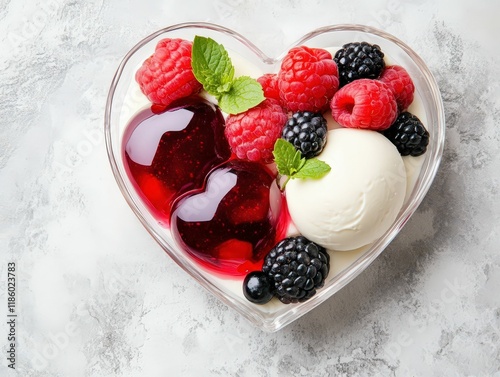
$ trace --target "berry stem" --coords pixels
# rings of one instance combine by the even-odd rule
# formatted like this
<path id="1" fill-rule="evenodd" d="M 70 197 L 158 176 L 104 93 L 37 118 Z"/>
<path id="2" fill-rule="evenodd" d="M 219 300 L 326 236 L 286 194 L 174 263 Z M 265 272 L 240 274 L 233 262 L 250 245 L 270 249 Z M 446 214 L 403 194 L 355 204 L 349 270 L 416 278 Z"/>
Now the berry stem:
<path id="1" fill-rule="evenodd" d="M 286 176 L 286 179 L 284 183 L 283 184 L 281 183 L 282 179 L 285 176 L 278 174 L 276 178 L 277 184 L 280 189 L 281 192 L 284 192 L 285 188 L 286 185 L 291 178 L 291 176 Z"/>

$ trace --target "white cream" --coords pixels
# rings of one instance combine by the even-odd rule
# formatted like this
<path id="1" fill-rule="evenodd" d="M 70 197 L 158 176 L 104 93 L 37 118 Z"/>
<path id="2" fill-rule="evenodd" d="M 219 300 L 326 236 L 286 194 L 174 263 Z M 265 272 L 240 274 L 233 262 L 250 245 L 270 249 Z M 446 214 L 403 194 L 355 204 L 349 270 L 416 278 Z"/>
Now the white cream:
<path id="1" fill-rule="evenodd" d="M 317 157 L 330 165 L 331 171 L 319 179 L 294 179 L 289 182 L 286 189 L 287 202 L 292 220 L 301 234 L 328 249 L 343 251 L 356 249 L 372 242 L 382 236 L 393 223 L 402 206 L 406 193 L 406 170 L 402 159 L 396 148 L 386 137 L 375 131 L 342 128 L 329 131 L 327 137 L 328 141 L 323 152 Z"/>

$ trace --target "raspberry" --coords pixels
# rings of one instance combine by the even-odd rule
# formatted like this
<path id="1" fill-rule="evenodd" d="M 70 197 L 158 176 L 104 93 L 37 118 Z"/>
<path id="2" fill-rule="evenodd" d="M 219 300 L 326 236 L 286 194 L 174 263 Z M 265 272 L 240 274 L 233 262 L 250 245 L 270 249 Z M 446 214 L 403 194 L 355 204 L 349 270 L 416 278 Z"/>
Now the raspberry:
<path id="1" fill-rule="evenodd" d="M 388 129 L 384 131 L 384 135 L 395 145 L 402 156 L 412 155 L 413 156 L 419 156 L 425 153 L 429 142 L 429 134 L 428 132 L 421 122 L 418 117 L 408 112 L 404 112 L 399 115 L 394 123 Z"/>
<path id="2" fill-rule="evenodd" d="M 323 49 L 311 48 L 301 46 L 291 49 L 283 60 L 278 75 L 278 84 L 281 98 L 285 107 L 292 112 L 303 111 L 322 112 L 328 109 L 328 103 L 338 88 L 339 83 L 337 66 L 329 52 Z"/>
<path id="3" fill-rule="evenodd" d="M 381 81 L 388 85 L 395 97 L 398 107 L 399 112 L 404 112 L 409 106 L 413 102 L 415 87 L 411 78 L 407 71 L 401 66 L 395 65 L 393 66 L 386 67 L 379 79 Z"/>
<path id="4" fill-rule="evenodd" d="M 198 92 L 202 89 L 202 85 L 196 80 L 191 67 L 191 56 L 192 42 L 180 39 L 171 39 L 167 38 L 159 41 L 156 47 L 154 54 L 144 61 L 143 65 L 137 70 L 135 78 L 139 85 L 141 90 L 153 104 L 157 105 L 168 106 L 174 101 L 181 98 L 189 96 Z"/>
<path id="5" fill-rule="evenodd" d="M 273 99 L 265 99 L 262 103 L 242 113 L 234 115 L 229 115 L 226 121 L 225 135 L 233 151 L 239 159 L 265 163 L 269 163 L 273 161 L 273 150 L 275 141 L 281 136 L 281 131 L 287 119 L 287 115 L 285 111 L 277 101 Z"/>
<path id="6" fill-rule="evenodd" d="M 279 93 L 278 82 L 278 78 L 277 74 L 267 73 L 257 79 L 257 80 L 262 86 L 264 93 L 265 98 L 271 98 L 276 100 L 281 101 Z"/>
<path id="7" fill-rule="evenodd" d="M 331 104 L 332 116 L 342 127 L 368 129 L 379 131 L 385 130 L 393 123 L 397 116 L 397 104 L 393 93 L 387 85 L 377 80 L 365 79 L 358 79 L 348 84 L 339 90 L 332 99 Z"/>
<path id="8" fill-rule="evenodd" d="M 378 45 L 372 45 L 366 42 L 354 42 L 343 45 L 342 49 L 338 50 L 335 55 L 334 60 L 338 66 L 340 85 L 341 87 L 355 80 L 365 78 L 375 79 L 379 77 L 385 66 L 384 58 L 384 54 Z"/>

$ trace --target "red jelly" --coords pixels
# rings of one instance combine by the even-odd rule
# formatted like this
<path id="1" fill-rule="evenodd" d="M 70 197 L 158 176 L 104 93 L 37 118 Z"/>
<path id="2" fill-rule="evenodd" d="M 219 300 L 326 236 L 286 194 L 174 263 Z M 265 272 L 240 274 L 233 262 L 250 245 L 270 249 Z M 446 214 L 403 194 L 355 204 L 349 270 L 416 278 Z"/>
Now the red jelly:
<path id="1" fill-rule="evenodd" d="M 289 220 L 283 196 L 276 184 L 275 177 L 265 166 L 257 163 L 232 159 L 230 148 L 224 135 L 224 119 L 218 107 L 198 97 L 192 97 L 181 101 L 156 114 L 157 109 L 147 109 L 137 115 L 129 124 L 124 153 L 130 179 L 153 215 L 160 223 L 171 228 L 172 234 L 182 249 L 202 265 L 213 271 L 227 275 L 244 275 L 251 271 L 260 269 L 265 255 L 285 234 Z"/>
<path id="2" fill-rule="evenodd" d="M 125 144 L 125 158 L 131 180 L 136 183 L 136 187 L 142 195 L 156 218 L 164 224 L 168 224 L 173 201 L 181 194 L 197 188 L 201 188 L 207 174 L 216 166 L 229 159 L 231 154 L 230 148 L 224 135 L 224 119 L 218 107 L 198 97 L 191 97 L 177 102 L 162 112 L 157 114 L 149 109 L 143 111 L 134 118 L 129 126 L 130 130 L 129 137 Z"/>
<path id="3" fill-rule="evenodd" d="M 233 159 L 217 168 L 209 175 L 204 189 L 186 195 L 176 204 L 172 214 L 171 227 L 173 235 L 181 246 L 206 267 L 221 273 L 233 275 L 242 275 L 261 268 L 263 258 L 279 239 L 284 237 L 287 219 L 283 210 L 282 195 L 277 186 L 273 175 L 261 164 Z"/>

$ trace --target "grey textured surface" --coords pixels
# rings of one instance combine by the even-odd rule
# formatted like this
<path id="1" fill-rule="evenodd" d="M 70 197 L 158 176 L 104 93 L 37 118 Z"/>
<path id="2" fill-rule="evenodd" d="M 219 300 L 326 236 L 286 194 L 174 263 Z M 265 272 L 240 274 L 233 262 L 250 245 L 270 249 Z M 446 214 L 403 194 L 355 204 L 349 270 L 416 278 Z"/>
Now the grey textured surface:
<path id="1" fill-rule="evenodd" d="M 1 376 L 465 376 L 500 376 L 500 220 L 499 181 L 500 109 L 500 59 L 497 40 L 500 3 L 484 0 L 475 2 L 415 0 L 401 4 L 383 1 L 348 2 L 283 0 L 270 2 L 260 0 L 174 1 L 18 1 L 0 0 L 0 255 L 2 288 L 6 277 L 7 262 L 17 262 L 18 290 L 18 350 L 16 371 L 8 370 L 6 356 L 0 359 Z M 111 79 L 121 58 L 139 39 L 162 27 L 183 21 L 209 21 L 233 28 L 273 55 L 311 29 L 328 24 L 361 23 L 383 28 L 412 46 L 428 64 L 440 84 L 447 116 L 447 139 L 441 168 L 424 202 L 392 244 L 361 276 L 319 307 L 276 334 L 266 334 L 256 329 L 203 290 L 166 256 L 138 222 L 122 198 L 109 168 L 102 133 L 104 106 Z M 0 289 L 0 313 L 6 310 L 6 289 Z M 6 336 L 1 335 L 2 355 L 6 354 Z M 6 325 L 0 326 L 0 334 L 7 333 Z"/>

